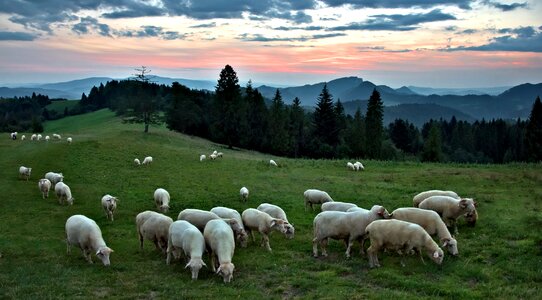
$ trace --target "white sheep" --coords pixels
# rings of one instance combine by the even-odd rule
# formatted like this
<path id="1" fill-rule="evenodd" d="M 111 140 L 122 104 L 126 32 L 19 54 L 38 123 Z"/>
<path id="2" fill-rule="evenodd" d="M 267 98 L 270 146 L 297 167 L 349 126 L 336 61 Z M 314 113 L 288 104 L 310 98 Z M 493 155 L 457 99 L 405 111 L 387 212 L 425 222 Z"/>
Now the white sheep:
<path id="1" fill-rule="evenodd" d="M 354 165 L 355 171 L 364 170 L 364 167 L 362 163 L 358 161 L 353 164 Z"/>
<path id="2" fill-rule="evenodd" d="M 140 247 L 142 250 L 143 240 L 143 235 L 141 235 L 141 230 L 140 230 L 142 226 L 150 217 L 158 215 L 162 215 L 161 214 L 154 211 L 147 210 L 138 214 L 135 219 L 136 226 L 139 237 L 140 243 Z"/>
<path id="3" fill-rule="evenodd" d="M 142 165 L 152 164 L 151 163 L 153 162 L 153 158 L 150 156 L 146 156 L 148 157 L 145 157 L 142 163 Z"/>
<path id="4" fill-rule="evenodd" d="M 383 206 L 375 205 L 368 211 L 341 212 L 339 211 L 327 211 L 319 213 L 314 219 L 313 224 L 314 233 L 313 244 L 313 256 L 318 258 L 318 244 L 320 244 L 321 251 L 323 256 L 327 256 L 327 246 L 329 238 L 347 241 L 346 257 L 350 259 L 351 248 L 355 240 L 360 241 L 360 252 L 364 254 L 364 238 L 366 226 L 375 220 L 390 217 L 388 212 Z"/>
<path id="5" fill-rule="evenodd" d="M 201 157 L 199 158 L 200 162 L 204 161 L 206 159 L 206 155 L 203 154 L 199 156 Z"/>
<path id="6" fill-rule="evenodd" d="M 355 206 L 357 207 L 352 207 L 346 210 L 346 212 L 362 211 L 366 211 L 366 212 L 369 210 L 362 208 L 359 207 Z"/>
<path id="7" fill-rule="evenodd" d="M 464 216 L 468 226 L 473 227 L 474 227 L 477 221 L 478 217 L 477 209 L 474 210 L 474 211 L 467 213 Z"/>
<path id="8" fill-rule="evenodd" d="M 431 196 L 420 203 L 419 208 L 424 209 L 432 210 L 437 212 L 442 218 L 447 227 L 454 227 L 454 234 L 458 234 L 457 225 L 457 219 L 462 216 L 468 213 L 472 213 L 476 210 L 475 206 L 476 204 L 472 198 L 466 198 L 456 199 L 452 197 L 446 196 Z"/>
<path id="9" fill-rule="evenodd" d="M 157 188 L 154 193 L 153 198 L 158 209 L 164 213 L 166 213 L 169 209 L 170 196 L 168 192 L 164 189 L 162 188 Z"/>
<path id="10" fill-rule="evenodd" d="M 52 135 L 54 139 L 56 139 L 60 140 L 61 139 L 61 135 L 54 133 L 52 134 L 54 135 Z"/>
<path id="11" fill-rule="evenodd" d="M 137 166 L 141 165 L 141 163 L 139 159 L 137 158 L 134 159 L 134 164 Z"/>
<path id="12" fill-rule="evenodd" d="M 212 154 L 217 155 L 218 155 L 217 149 L 216 151 L 215 149 L 212 153 Z"/>
<path id="13" fill-rule="evenodd" d="M 278 166 L 276 162 L 272 159 L 269 161 L 269 165 L 272 166 L 277 167 Z"/>
<path id="14" fill-rule="evenodd" d="M 54 187 L 55 193 L 59 201 L 59 204 L 64 204 L 65 200 L 69 205 L 73 205 L 74 199 L 72 196 L 70 187 L 62 182 L 57 182 Z"/>
<path id="15" fill-rule="evenodd" d="M 253 231 L 256 230 L 262 235 L 262 239 L 261 246 L 264 246 L 267 250 L 271 252 L 272 250 L 269 243 L 269 239 L 268 235 L 274 230 L 282 233 L 289 237 L 291 233 L 287 232 L 287 231 L 284 225 L 287 222 L 283 220 L 271 217 L 270 215 L 266 213 L 253 208 L 249 208 L 244 210 L 242 214 L 242 218 L 246 232 L 251 234 L 253 241 L 255 241 Z"/>
<path id="16" fill-rule="evenodd" d="M 209 158 L 212 160 L 214 160 L 218 157 L 217 154 L 213 153 L 209 155 Z"/>
<path id="17" fill-rule="evenodd" d="M 19 177 L 21 177 L 26 178 L 27 182 L 31 175 L 31 172 L 32 168 L 26 167 L 24 166 L 20 166 L 19 171 Z"/>
<path id="18" fill-rule="evenodd" d="M 223 153 L 221 152 L 219 152 L 216 154 L 218 158 L 223 158 Z"/>
<path id="19" fill-rule="evenodd" d="M 22 135 L 21 137 L 21 141 L 25 140 L 26 139 L 26 135 Z"/>
<path id="20" fill-rule="evenodd" d="M 247 236 L 241 216 L 238 211 L 230 208 L 219 206 L 220 207 L 215 207 L 210 210 L 210 211 L 218 216 L 223 219 L 235 219 L 238 223 L 241 226 L 239 227 L 243 230 L 240 230 L 241 234 L 236 234 L 236 240 L 240 245 L 243 248 L 247 247 Z"/>
<path id="21" fill-rule="evenodd" d="M 322 204 L 321 206 L 321 210 L 324 211 L 341 211 L 345 212 L 349 210 L 351 208 L 357 207 L 357 205 L 352 203 L 336 201 L 332 201 L 334 202 L 327 202 Z"/>
<path id="22" fill-rule="evenodd" d="M 460 198 L 457 193 L 453 191 L 435 190 L 427 190 L 429 191 L 425 191 L 418 194 L 413 197 L 413 206 L 415 207 L 419 207 L 419 204 L 424 200 L 432 196 L 448 196 L 456 199 L 460 199 Z"/>
<path id="23" fill-rule="evenodd" d="M 66 139 L 68 144 L 71 144 L 73 141 L 72 137 L 69 137 Z"/>
<path id="24" fill-rule="evenodd" d="M 368 254 L 369 264 L 371 268 L 380 267 L 377 255 L 380 249 L 388 249 L 408 253 L 414 249 L 418 251 L 423 262 L 422 249 L 424 249 L 429 257 L 437 264 L 441 264 L 444 256 L 443 252 L 426 231 L 418 224 L 393 219 L 391 220 L 377 220 L 368 225 L 365 231 L 366 235 L 370 239 L 371 245 L 368 249 Z"/>
<path id="25" fill-rule="evenodd" d="M 178 214 L 178 220 L 183 220 L 187 221 L 197 227 L 202 233 L 206 225 L 210 220 L 218 219 L 222 218 L 213 212 L 196 209 L 185 209 Z M 230 225 L 235 234 L 236 239 L 242 244 L 246 244 L 247 235 L 242 223 L 242 221 L 240 222 L 235 218 L 223 218 L 226 223 Z"/>
<path id="26" fill-rule="evenodd" d="M 310 204 L 311 209 L 314 210 L 313 205 L 314 204 L 320 204 L 328 202 L 332 202 L 333 200 L 329 195 L 327 192 L 315 189 L 309 189 L 304 192 L 305 211 Z"/>
<path id="27" fill-rule="evenodd" d="M 140 240 L 140 249 L 143 250 L 143 243 L 144 239 L 149 240 L 153 242 L 157 250 L 161 250 L 165 255 L 167 249 L 169 228 L 173 221 L 171 218 L 165 215 L 157 213 L 158 214 L 149 214 L 146 219 L 138 229 Z M 136 218 L 136 224 L 137 222 L 137 216 Z"/>
<path id="28" fill-rule="evenodd" d="M 43 136 L 40 134 L 38 134 L 37 137 L 37 141 L 40 141 L 41 140 Z"/>
<path id="29" fill-rule="evenodd" d="M 99 227 L 95 221 L 83 215 L 73 215 L 67 219 L 65 227 L 66 233 L 67 253 L 70 254 L 72 245 L 78 246 L 81 250 L 86 260 L 90 263 L 92 263 L 91 254 L 92 250 L 105 266 L 110 266 L 110 254 L 114 251 L 106 245 Z"/>
<path id="30" fill-rule="evenodd" d="M 113 222 L 114 218 L 113 214 L 117 207 L 117 201 L 118 201 L 117 197 L 112 196 L 108 194 L 107 194 L 102 197 L 101 201 L 102 207 L 103 208 L 105 213 L 108 220 L 111 219 Z"/>
<path id="31" fill-rule="evenodd" d="M 31 141 L 33 141 L 37 139 L 37 135 L 36 134 L 32 134 L 31 137 Z"/>
<path id="32" fill-rule="evenodd" d="M 448 251 L 451 255 L 458 255 L 458 251 L 457 242 L 451 235 L 445 224 L 437 213 L 434 211 L 417 208 L 407 207 L 409 208 L 398 208 L 391 213 L 392 218 L 418 224 L 424 228 L 430 236 L 437 235 L 440 240 L 442 248 L 446 247 Z"/>
<path id="33" fill-rule="evenodd" d="M 50 138 L 50 136 L 48 135 L 45 136 L 45 141 L 48 142 L 49 142 Z"/>
<path id="34" fill-rule="evenodd" d="M 43 199 L 48 198 L 49 191 L 51 187 L 51 183 L 50 180 L 44 178 L 39 180 L 38 185 L 39 189 L 42 194 L 42 197 Z"/>
<path id="35" fill-rule="evenodd" d="M 10 137 L 12 140 L 16 140 L 17 138 L 17 134 L 19 133 L 15 132 L 11 132 L 13 133 L 10 133 Z"/>
<path id="36" fill-rule="evenodd" d="M 257 209 L 270 215 L 271 217 L 285 221 L 284 226 L 286 230 L 286 236 L 291 239 L 294 238 L 295 233 L 295 229 L 293 224 L 290 224 L 287 218 L 286 214 L 282 208 L 276 205 L 267 203 L 261 203 L 257 208 Z"/>
<path id="37" fill-rule="evenodd" d="M 44 177 L 50 181 L 52 185 L 53 189 L 55 189 L 57 183 L 63 181 L 64 177 L 62 173 L 48 172 L 47 172 Z"/>
<path id="38" fill-rule="evenodd" d="M 245 203 L 248 199 L 249 195 L 249 190 L 245 187 L 243 186 L 240 190 L 240 195 L 241 201 L 242 199 Z"/>
<path id="39" fill-rule="evenodd" d="M 193 225 L 186 221 L 179 220 L 172 223 L 169 228 L 168 238 L 167 255 L 166 263 L 169 265 L 173 254 L 177 259 L 182 254 L 189 258 L 189 262 L 186 264 L 185 269 L 190 267 L 192 275 L 192 280 L 197 280 L 199 271 L 204 266 L 206 266 L 202 259 L 203 252 L 205 251 L 205 242 L 203 234 Z"/>
<path id="40" fill-rule="evenodd" d="M 351 162 L 347 162 L 346 166 L 347 168 L 348 169 L 352 171 L 355 171 L 355 167 Z"/>
<path id="41" fill-rule="evenodd" d="M 224 283 L 228 283 L 232 280 L 235 267 L 232 261 L 235 249 L 234 235 L 232 229 L 227 223 L 220 219 L 212 220 L 207 223 L 204 229 L 204 237 L 207 247 L 210 251 L 212 270 L 223 277 Z"/>

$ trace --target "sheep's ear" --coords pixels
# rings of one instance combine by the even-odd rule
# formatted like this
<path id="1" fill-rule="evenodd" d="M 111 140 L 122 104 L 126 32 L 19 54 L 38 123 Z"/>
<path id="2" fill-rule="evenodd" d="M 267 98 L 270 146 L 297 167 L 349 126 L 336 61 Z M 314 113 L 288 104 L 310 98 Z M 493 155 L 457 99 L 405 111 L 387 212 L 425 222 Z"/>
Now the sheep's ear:
<path id="1" fill-rule="evenodd" d="M 189 267 L 190 266 L 190 262 L 188 262 L 185 267 L 185 269 Z"/>
<path id="2" fill-rule="evenodd" d="M 272 220 L 270 224 L 271 227 L 274 227 L 276 225 L 276 221 L 274 220 Z"/>
<path id="3" fill-rule="evenodd" d="M 220 274 L 221 270 L 221 266 L 219 266 L 218 270 L 217 268 L 216 274 Z"/>
<path id="4" fill-rule="evenodd" d="M 478 204 L 475 200 L 474 202 L 474 198 L 473 200 L 474 206 L 477 207 L 478 205 Z"/>
<path id="5" fill-rule="evenodd" d="M 96 256 L 100 255 L 101 253 L 102 255 L 101 250 L 98 250 L 96 253 Z"/>
<path id="6" fill-rule="evenodd" d="M 466 208 L 468 205 L 466 200 L 465 199 L 461 199 L 463 200 L 460 200 L 459 204 L 460 208 Z"/>
<path id="7" fill-rule="evenodd" d="M 207 266 L 203 260 L 202 261 L 202 265 L 206 267 L 207 267 Z"/>
<path id="8" fill-rule="evenodd" d="M 449 244 L 450 240 L 449 239 L 445 239 L 444 238 L 442 247 L 445 247 Z"/>
<path id="9" fill-rule="evenodd" d="M 438 251 L 435 251 L 433 255 L 434 258 L 438 258 L 439 256 Z"/>

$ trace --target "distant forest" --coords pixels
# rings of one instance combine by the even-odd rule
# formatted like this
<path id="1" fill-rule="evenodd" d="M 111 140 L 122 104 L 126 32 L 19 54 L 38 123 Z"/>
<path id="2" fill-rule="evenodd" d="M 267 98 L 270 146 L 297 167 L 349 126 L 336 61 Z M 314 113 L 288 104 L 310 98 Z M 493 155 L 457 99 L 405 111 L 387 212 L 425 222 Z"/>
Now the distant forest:
<path id="1" fill-rule="evenodd" d="M 325 85 L 318 97 L 315 111 L 309 112 L 302 108 L 299 99 L 293 98 L 290 104 L 286 104 L 278 89 L 270 102 L 249 83 L 245 88 L 239 85 L 236 73 L 228 64 L 221 72 L 214 93 L 202 90 L 192 90 L 176 82 L 169 86 L 152 83 L 152 78 L 146 75 L 146 70 L 142 69 L 136 80 L 110 81 L 105 85 L 92 88 L 88 95 L 83 94 L 78 105 L 63 114 L 68 115 L 89 112 L 108 107 L 127 122 L 143 123 L 145 132 L 149 131 L 149 125 L 165 122 L 169 129 L 191 135 L 199 136 L 232 147 L 239 147 L 287 157 L 400 160 L 443 162 L 478 163 L 535 162 L 542 161 L 542 104 L 539 96 L 534 100 L 529 120 L 509 120 L 497 119 L 476 121 L 472 123 L 455 120 L 429 120 L 420 129 L 407 120 L 397 119 L 385 127 L 383 123 L 384 106 L 379 92 L 375 89 L 369 99 L 365 115 L 358 110 L 352 115 L 347 115 L 340 100 L 335 101 Z M 41 120 L 50 119 L 43 104 L 50 100 L 35 95 L 23 98 L 0 100 L 0 128 L 4 131 L 40 131 Z"/>

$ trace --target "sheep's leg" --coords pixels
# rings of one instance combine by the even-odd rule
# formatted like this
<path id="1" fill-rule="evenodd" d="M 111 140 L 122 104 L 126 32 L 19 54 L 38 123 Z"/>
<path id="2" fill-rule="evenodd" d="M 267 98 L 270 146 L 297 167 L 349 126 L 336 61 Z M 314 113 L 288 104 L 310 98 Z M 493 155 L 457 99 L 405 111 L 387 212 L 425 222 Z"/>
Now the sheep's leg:
<path id="1" fill-rule="evenodd" d="M 378 249 L 376 249 L 375 245 L 371 245 L 368 249 L 367 251 L 369 260 L 369 264 L 370 268 L 380 267 L 380 264 L 379 264 L 377 255 Z"/>
<path id="2" fill-rule="evenodd" d="M 143 250 L 143 243 L 144 239 L 142 234 L 141 233 L 140 231 L 139 233 L 140 249 L 142 252 Z"/>
<path id="3" fill-rule="evenodd" d="M 351 256 L 351 249 L 353 242 L 352 238 L 349 238 L 348 241 L 348 245 L 346 251 L 346 258 L 350 258 Z"/>
<path id="4" fill-rule="evenodd" d="M 365 243 L 365 236 L 363 236 L 359 238 L 360 250 L 360 255 L 365 255 L 364 245 Z"/>
<path id="5" fill-rule="evenodd" d="M 69 242 L 67 238 L 66 237 L 67 252 L 67 254 L 71 254 L 71 247 Z"/>
<path id="6" fill-rule="evenodd" d="M 418 252 L 420 256 L 421 260 L 424 265 L 426 265 L 425 261 L 424 261 L 422 252 L 419 248 L 418 251 Z"/>
<path id="7" fill-rule="evenodd" d="M 269 238 L 267 234 L 262 234 L 262 240 L 264 243 L 266 248 L 270 253 L 272 250 L 270 246 L 269 239 Z"/>
<path id="8" fill-rule="evenodd" d="M 215 272 L 216 272 L 216 258 L 214 252 L 215 251 L 211 251 L 211 263 L 212 271 Z"/>
<path id="9" fill-rule="evenodd" d="M 325 238 L 320 241 L 320 245 L 322 254 L 322 256 L 326 257 L 328 256 L 327 249 L 328 242 L 328 238 Z"/>
<path id="10" fill-rule="evenodd" d="M 313 257 L 317 258 L 318 256 L 318 248 L 317 244 L 319 243 L 318 239 L 315 237 L 312 242 L 313 242 Z"/>

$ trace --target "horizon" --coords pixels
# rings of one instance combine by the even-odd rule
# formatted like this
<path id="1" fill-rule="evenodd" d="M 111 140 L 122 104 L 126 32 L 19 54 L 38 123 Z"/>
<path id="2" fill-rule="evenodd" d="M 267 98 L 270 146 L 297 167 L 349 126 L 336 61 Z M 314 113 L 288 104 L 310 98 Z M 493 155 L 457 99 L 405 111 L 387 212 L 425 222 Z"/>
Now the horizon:
<path id="1" fill-rule="evenodd" d="M 542 75 L 542 2 L 533 0 L 519 2 L 504 0 L 411 0 L 399 1 L 379 0 L 369 1 L 343 0 L 263 1 L 259 2 L 241 1 L 225 4 L 221 1 L 201 1 L 188 4 L 163 0 L 144 1 L 126 0 L 120 5 L 98 1 L 45 1 L 38 3 L 28 0 L 22 0 L 15 3 L 4 3 L 0 9 L 0 83 L 4 85 L 56 83 L 92 77 L 126 78 L 135 73 L 134 69 L 144 65 L 153 71 L 151 75 L 174 78 L 215 81 L 226 64 L 233 66 L 241 83 L 251 81 L 278 86 L 296 86 L 330 81 L 338 78 L 354 76 L 377 84 L 398 88 L 404 86 L 461 89 L 498 87 L 540 82 Z"/>

